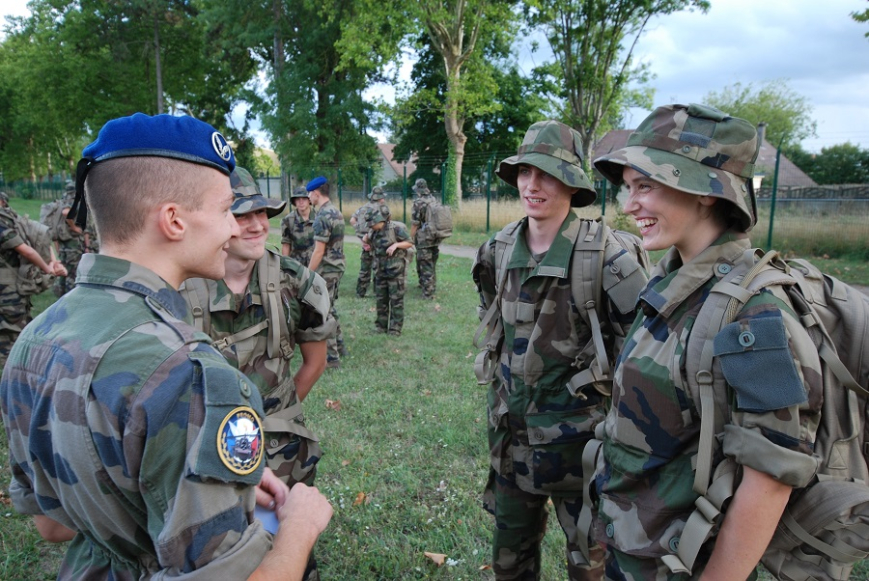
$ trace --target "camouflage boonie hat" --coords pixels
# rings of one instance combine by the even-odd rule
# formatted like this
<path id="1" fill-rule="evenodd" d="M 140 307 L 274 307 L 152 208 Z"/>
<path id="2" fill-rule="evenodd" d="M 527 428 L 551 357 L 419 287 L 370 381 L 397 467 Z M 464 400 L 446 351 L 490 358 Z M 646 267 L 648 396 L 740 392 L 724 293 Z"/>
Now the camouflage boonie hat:
<path id="1" fill-rule="evenodd" d="M 720 198 L 732 203 L 738 211 L 738 226 L 746 233 L 756 222 L 755 198 L 751 182 L 759 149 L 757 130 L 750 122 L 730 116 L 712 107 L 697 104 L 685 105 L 675 104 L 660 107 L 653 111 L 629 137 L 625 147 L 594 160 L 594 167 L 611 182 L 620 186 L 624 167 L 630 167 L 654 180 L 667 186 L 690 194 Z"/>
<path id="2" fill-rule="evenodd" d="M 8 203 L 9 199 L 9 197 L 7 193 L 3 191 L 0 191 L 0 200 L 2 200 L 4 202 Z"/>
<path id="3" fill-rule="evenodd" d="M 595 202 L 597 193 L 582 168 L 582 141 L 578 132 L 566 125 L 557 121 L 549 120 L 535 123 L 528 129 L 516 155 L 505 159 L 500 162 L 496 175 L 509 185 L 517 188 L 518 165 L 523 164 L 533 166 L 551 175 L 569 187 L 577 189 L 571 200 L 571 207 L 585 207 Z"/>
<path id="4" fill-rule="evenodd" d="M 372 226 L 382 222 L 388 221 L 389 217 L 388 213 L 385 211 L 385 207 L 382 205 L 377 208 L 370 209 L 366 214 L 365 219 L 368 227 L 370 230 Z"/>
<path id="5" fill-rule="evenodd" d="M 282 200 L 270 199 L 263 196 L 256 181 L 247 170 L 241 167 L 235 167 L 230 176 L 230 183 L 235 198 L 231 210 L 234 215 L 242 215 L 262 209 L 266 209 L 266 215 L 270 218 L 280 214 L 287 203 Z"/>
<path id="6" fill-rule="evenodd" d="M 383 189 L 379 186 L 374 187 L 369 195 L 369 200 L 374 201 L 382 200 L 386 197 Z"/>
<path id="7" fill-rule="evenodd" d="M 290 197 L 290 202 L 295 205 L 294 199 L 301 198 L 310 199 L 310 194 L 304 186 L 298 186 L 292 193 Z"/>
<path id="8" fill-rule="evenodd" d="M 74 193 L 75 191 L 75 182 L 72 180 L 66 180 L 65 185 L 65 193 L 69 193 L 70 192 Z"/>
<path id="9" fill-rule="evenodd" d="M 426 180 L 422 178 L 418 178 L 412 188 L 413 192 L 419 195 L 424 195 L 424 193 L 429 191 Z"/>

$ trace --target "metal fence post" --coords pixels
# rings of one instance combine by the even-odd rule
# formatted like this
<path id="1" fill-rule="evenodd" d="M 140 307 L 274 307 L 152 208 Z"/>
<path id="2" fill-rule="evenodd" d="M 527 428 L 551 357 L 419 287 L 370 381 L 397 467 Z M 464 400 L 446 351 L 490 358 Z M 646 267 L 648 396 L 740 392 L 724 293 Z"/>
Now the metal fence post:
<path id="1" fill-rule="evenodd" d="M 342 189 L 343 185 L 342 180 L 341 170 L 340 166 L 337 170 L 337 183 L 338 189 L 339 207 L 339 211 L 343 212 L 343 204 Z"/>
<path id="2" fill-rule="evenodd" d="M 487 160 L 486 179 L 486 232 L 490 233 L 490 223 L 491 189 L 491 180 L 492 166 L 494 158 L 494 155 Z"/>
<path id="3" fill-rule="evenodd" d="M 441 203 L 444 204 L 445 200 L 447 177 L 446 175 L 448 162 L 444 161 L 441 166 Z"/>
<path id="4" fill-rule="evenodd" d="M 403 165 L 402 194 L 403 216 L 403 220 L 406 224 L 407 220 L 407 210 L 406 206 L 407 198 L 407 166 L 405 162 Z"/>
<path id="5" fill-rule="evenodd" d="M 772 246 L 773 229 L 777 192 L 779 171 L 780 169 L 781 145 L 785 137 L 783 136 L 780 141 L 777 149 L 772 188 L 770 213 L 767 239 L 766 250 L 770 250 Z"/>

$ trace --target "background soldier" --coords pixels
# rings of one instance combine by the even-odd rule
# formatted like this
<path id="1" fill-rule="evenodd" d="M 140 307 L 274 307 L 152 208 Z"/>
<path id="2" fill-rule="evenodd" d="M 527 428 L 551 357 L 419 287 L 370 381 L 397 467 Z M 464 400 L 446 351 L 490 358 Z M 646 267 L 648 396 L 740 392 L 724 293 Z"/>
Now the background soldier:
<path id="1" fill-rule="evenodd" d="M 8 195 L 4 192 L 0 192 L 0 318 L 0 370 L 5 365 L 7 358 L 14 343 L 26 324 L 30 321 L 31 297 L 22 295 L 18 289 L 19 271 L 22 260 L 29 261 L 41 269 L 47 275 L 65 276 L 67 272 L 63 265 L 51 255 L 47 261 L 30 245 L 25 242 L 24 235 L 20 230 L 20 223 L 18 215 L 8 204 Z"/>
<path id="2" fill-rule="evenodd" d="M 423 298 L 427 300 L 433 300 L 436 289 L 436 268 L 439 255 L 439 240 L 430 235 L 430 231 L 426 226 L 427 206 L 437 202 L 428 187 L 425 179 L 420 178 L 416 180 L 415 184 L 412 189 L 417 196 L 413 203 L 412 210 L 412 217 L 411 236 L 417 252 L 416 263 L 419 285 L 422 290 Z"/>
<path id="3" fill-rule="evenodd" d="M 360 271 L 357 281 L 356 292 L 357 298 L 364 298 L 376 268 L 374 264 L 375 258 L 370 245 L 364 239 L 369 227 L 367 217 L 370 211 L 384 205 L 385 194 L 380 186 L 375 186 L 368 197 L 369 201 L 362 205 L 353 215 L 350 219 L 350 224 L 355 228 L 356 234 L 362 242 L 362 249 L 360 261 Z"/>
<path id="4" fill-rule="evenodd" d="M 376 265 L 375 284 L 377 318 L 375 324 L 375 330 L 379 333 L 388 332 L 389 335 L 399 336 L 403 327 L 404 313 L 404 296 L 406 289 L 406 268 L 408 260 L 408 249 L 413 247 L 405 224 L 391 220 L 387 205 L 382 205 L 369 211 L 366 217 L 369 229 L 363 242 L 370 245 L 375 256 Z"/>
<path id="5" fill-rule="evenodd" d="M 86 232 L 76 226 L 73 220 L 67 217 L 75 196 L 75 183 L 70 180 L 66 182 L 65 192 L 59 203 L 61 207 L 60 211 L 63 219 L 59 220 L 52 233 L 52 238 L 57 242 L 58 258 L 67 270 L 67 275 L 55 279 L 53 287 L 54 294 L 59 298 L 74 287 L 77 269 L 81 257 L 87 250 Z"/>
<path id="6" fill-rule="evenodd" d="M 291 257 L 303 265 L 308 267 L 314 250 L 314 238 L 313 219 L 311 212 L 310 196 L 304 186 L 298 186 L 291 195 L 290 201 L 293 207 L 288 214 L 281 220 L 282 246 L 282 255 Z"/>
<path id="7" fill-rule="evenodd" d="M 329 502 L 314 488 L 298 484 L 291 491 L 263 465 L 262 400 L 257 388 L 212 348 L 210 339 L 190 326 L 187 306 L 175 289 L 190 276 L 221 278 L 225 273 L 225 246 L 240 230 L 230 210 L 233 200 L 228 176 L 235 164 L 231 148 L 212 126 L 189 117 L 135 115 L 107 122 L 79 162 L 77 184 L 83 184 L 73 207 L 78 225 L 84 226 L 88 201 L 101 237 L 101 254 L 85 254 L 80 264 L 77 286 L 47 309 L 19 336 L 0 384 L 0 403 L 8 438 L 13 481 L 9 493 L 16 511 L 33 515 L 38 532 L 50 542 L 71 541 L 59 574 L 60 579 L 128 579 L 178 577 L 214 579 L 302 578 L 309 550 L 332 516 Z M 275 507 L 280 527 L 273 537 L 253 515 L 256 505 Z"/>
<path id="8" fill-rule="evenodd" d="M 483 506 L 494 514 L 493 567 L 497 579 L 540 579 L 540 549 L 547 522 L 547 502 L 550 498 L 567 540 L 567 569 L 571 580 L 601 579 L 603 572 L 603 550 L 592 541 L 589 562 L 581 554 L 582 535 L 577 522 L 583 500 L 582 452 L 596 425 L 604 419 L 607 398 L 586 371 L 595 363 L 591 327 L 582 317 L 574 298 L 581 275 L 573 271 L 575 246 L 596 222 L 580 219 L 570 208 L 592 205 L 597 194 L 582 169 L 581 138 L 576 131 L 557 121 L 534 123 L 526 133 L 519 154 L 501 161 L 497 176 L 518 189 L 526 217 L 508 226 L 480 248 L 472 271 L 480 296 L 484 322 L 494 313 L 490 329 L 502 329 L 488 361 L 488 373 L 477 374 L 481 383 L 488 382 L 488 431 L 491 465 Z M 604 249 L 604 272 L 640 272 L 639 276 L 627 277 L 605 292 L 601 320 L 610 362 L 614 361 L 623 336 L 633 320 L 636 297 L 647 279 L 635 260 L 609 235 Z M 496 259 L 502 237 L 512 237 L 511 255 Z"/>
<path id="9" fill-rule="evenodd" d="M 270 218 L 280 214 L 285 205 L 285 201 L 268 199 L 262 195 L 255 180 L 247 170 L 238 167 L 229 175 L 234 198 L 232 212 L 239 224 L 240 235 L 230 238 L 225 264 L 227 273 L 222 280 L 187 279 L 180 290 L 194 313 L 194 326 L 210 335 L 225 358 L 256 384 L 263 398 L 266 462 L 276 476 L 292 487 L 297 482 L 313 485 L 316 467 L 321 454 L 318 438 L 305 426 L 301 404 L 326 367 L 326 338 L 334 332 L 334 321 L 329 314 L 328 292 L 323 278 L 297 262 L 266 249 Z M 289 365 L 297 344 L 302 357 L 302 362 L 294 376 Z M 311 558 L 305 578 L 309 581 L 319 579 L 315 561 Z M 270 294 L 268 282 L 276 285 Z"/>
<path id="10" fill-rule="evenodd" d="M 325 177 L 321 176 L 310 181 L 306 186 L 312 202 L 318 210 L 314 223 L 314 235 L 315 245 L 309 268 L 322 276 L 326 282 L 331 303 L 331 313 L 337 324 L 336 334 L 328 339 L 327 367 L 333 369 L 340 368 L 340 357 L 347 355 L 336 307 L 340 282 L 345 270 L 346 264 L 343 248 L 345 226 L 343 215 L 330 202 L 330 186 Z"/>

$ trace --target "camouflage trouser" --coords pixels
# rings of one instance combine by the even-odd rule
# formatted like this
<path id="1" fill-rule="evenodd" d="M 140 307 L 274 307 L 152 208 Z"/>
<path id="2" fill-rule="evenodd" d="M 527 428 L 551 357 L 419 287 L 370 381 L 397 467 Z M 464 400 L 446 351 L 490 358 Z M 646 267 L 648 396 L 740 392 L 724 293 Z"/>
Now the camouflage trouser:
<path id="1" fill-rule="evenodd" d="M 416 263 L 417 272 L 419 280 L 419 284 L 425 298 L 432 298 L 436 290 L 436 266 L 439 255 L 439 247 L 433 246 L 434 247 L 417 248 Z"/>
<path id="2" fill-rule="evenodd" d="M 4 366 L 12 347 L 24 327 L 30 320 L 31 301 L 29 297 L 21 297 L 11 286 L 0 285 L 0 372 Z"/>
<path id="3" fill-rule="evenodd" d="M 702 567 L 691 575 L 674 573 L 659 559 L 635 557 L 607 547 L 605 558 L 606 564 L 604 578 L 608 581 L 627 581 L 653 579 L 663 581 L 687 581 L 700 578 L 702 574 Z M 753 581 L 758 578 L 756 569 L 749 577 L 747 581 Z M 702 551 L 697 561 L 704 557 Z"/>
<path id="4" fill-rule="evenodd" d="M 312 257 L 313 252 L 313 248 L 309 248 L 301 251 L 298 251 L 295 249 L 291 252 L 290 257 L 294 259 L 303 265 L 308 266 Z"/>
<path id="5" fill-rule="evenodd" d="M 360 272 L 357 281 L 356 292 L 357 296 L 361 298 L 365 296 L 374 273 L 374 266 L 375 260 L 373 252 L 370 250 L 366 250 L 363 248 L 361 252 Z"/>
<path id="6" fill-rule="evenodd" d="M 577 522 L 582 505 L 582 497 L 566 497 L 531 494 L 518 488 L 513 480 L 496 474 L 491 468 L 489 478 L 484 494 L 484 508 L 495 516 L 495 527 L 493 535 L 493 570 L 498 580 L 536 581 L 540 579 L 541 567 L 541 544 L 545 533 L 548 516 L 547 501 L 551 498 L 560 525 L 566 537 L 566 552 L 568 576 L 571 581 L 603 579 L 604 550 L 589 538 L 591 565 L 583 559 L 577 539 L 580 533 L 577 528 Z"/>
<path id="7" fill-rule="evenodd" d="M 378 330 L 394 333 L 401 333 L 404 317 L 404 297 L 406 289 L 406 276 L 403 272 L 401 276 L 393 277 L 387 277 L 375 276 L 376 309 L 377 315 L 375 325 Z"/>
<path id="8" fill-rule="evenodd" d="M 335 334 L 327 339 L 327 361 L 331 362 L 340 360 L 340 353 L 344 348 L 344 340 L 336 307 L 340 282 L 343 272 L 337 273 L 326 273 L 322 274 L 327 286 L 331 303 L 331 313 L 337 323 Z"/>

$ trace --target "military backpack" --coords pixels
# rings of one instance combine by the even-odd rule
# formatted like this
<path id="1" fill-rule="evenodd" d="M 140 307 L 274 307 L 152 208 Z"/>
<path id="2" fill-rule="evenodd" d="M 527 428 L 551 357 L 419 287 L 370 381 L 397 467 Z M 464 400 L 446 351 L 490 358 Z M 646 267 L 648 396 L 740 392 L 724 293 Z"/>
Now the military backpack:
<path id="1" fill-rule="evenodd" d="M 699 394 L 700 442 L 696 458 L 694 489 L 701 496 L 683 531 L 677 554 L 663 558 L 673 571 L 689 572 L 702 545 L 719 528 L 728 500 L 734 492 L 735 462 L 726 458 L 712 472 L 712 462 L 728 412 L 728 390 L 717 359 L 713 354 L 713 341 L 720 330 L 735 319 L 742 306 L 761 290 L 781 287 L 819 354 L 823 372 L 822 393 L 809 394 L 809 398 L 822 398 L 823 404 L 814 447 L 818 469 L 808 486 L 794 489 L 776 531 L 760 562 L 777 578 L 792 581 L 848 580 L 853 565 L 869 555 L 869 448 L 867 416 L 869 397 L 869 298 L 852 287 L 824 273 L 805 260 L 783 260 L 777 252 L 747 251 L 714 286 L 698 314 L 693 328 L 706 330 L 689 337 L 686 355 L 687 374 L 692 393 Z"/>
<path id="2" fill-rule="evenodd" d="M 634 310 L 639 294 L 645 286 L 651 263 L 640 239 L 633 234 L 609 228 L 602 217 L 596 220 L 583 220 L 573 250 L 570 271 L 572 300 L 581 318 L 591 331 L 592 340 L 577 353 L 577 363 L 583 354 L 593 353 L 591 364 L 577 372 L 565 387 L 575 396 L 581 396 L 581 389 L 590 384 L 607 396 L 611 393 L 614 360 L 608 355 L 601 322 L 610 320 L 605 311 L 604 291 L 620 312 L 627 313 Z M 488 385 L 493 379 L 503 337 L 503 326 L 501 314 L 501 297 L 506 285 L 507 269 L 521 221 L 510 223 L 495 236 L 495 270 L 497 295 L 482 318 L 474 337 L 474 346 L 481 350 L 475 362 L 475 372 L 479 384 Z M 621 330 L 613 328 L 609 335 L 621 334 Z"/>
<path id="3" fill-rule="evenodd" d="M 426 205 L 424 227 L 427 231 L 431 242 L 439 243 L 452 235 L 453 223 L 451 211 L 450 207 L 435 201 Z"/>
<path id="4" fill-rule="evenodd" d="M 63 210 L 70 206 L 60 199 L 42 204 L 40 211 L 40 217 L 39 222 L 43 224 L 48 228 L 52 240 L 67 241 L 72 238 L 72 233 L 66 222 L 66 217 L 63 213 Z"/>
<path id="5" fill-rule="evenodd" d="M 23 257 L 19 257 L 19 266 L 15 267 L 3 258 L 3 270 L 10 274 L 8 281 L 4 279 L 5 284 L 16 284 L 16 293 L 22 296 L 30 296 L 39 294 L 51 287 L 54 279 L 54 275 L 46 273 L 38 266 Z M 8 208 L 0 208 L 0 215 L 15 224 L 15 229 L 24 242 L 31 247 L 48 263 L 51 259 L 51 238 L 48 227 L 41 223 L 30 219 L 26 216 L 20 215 Z"/>

